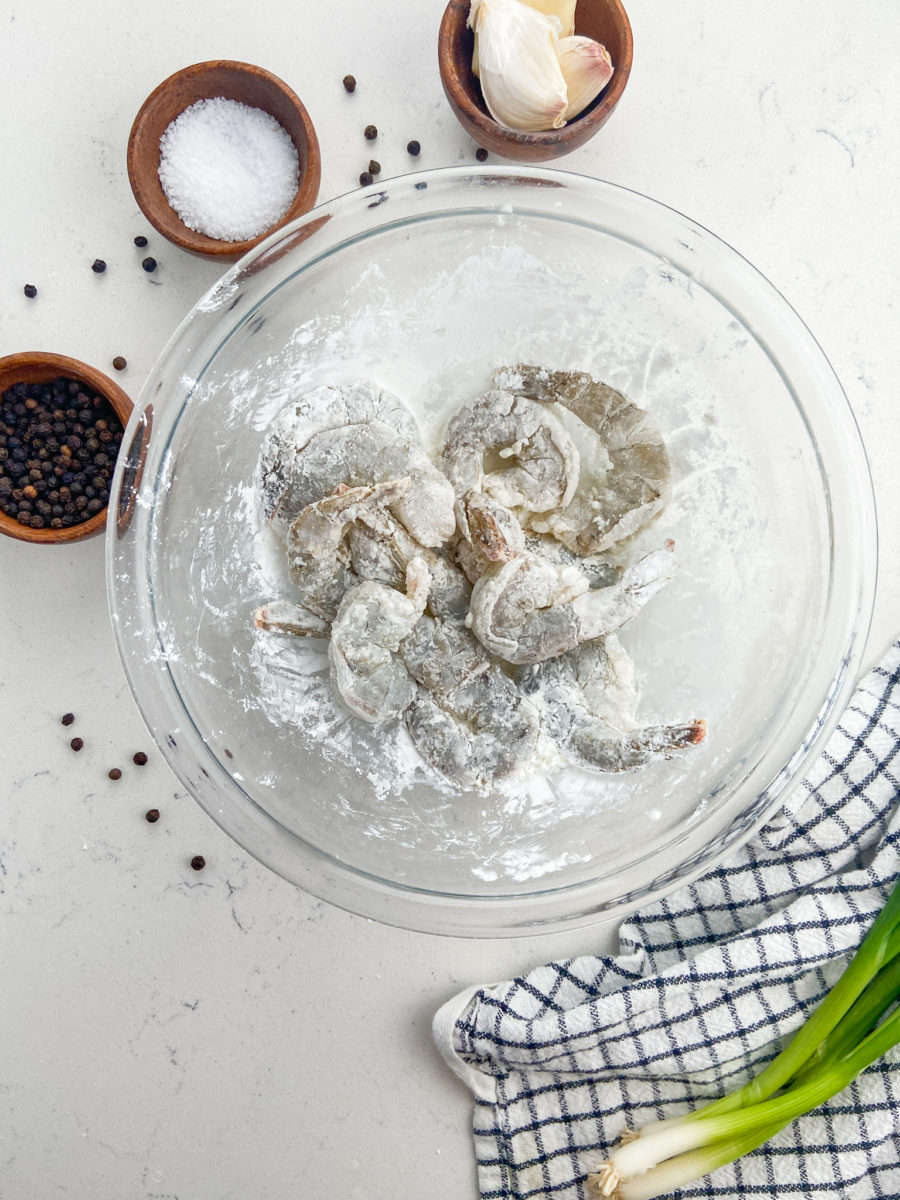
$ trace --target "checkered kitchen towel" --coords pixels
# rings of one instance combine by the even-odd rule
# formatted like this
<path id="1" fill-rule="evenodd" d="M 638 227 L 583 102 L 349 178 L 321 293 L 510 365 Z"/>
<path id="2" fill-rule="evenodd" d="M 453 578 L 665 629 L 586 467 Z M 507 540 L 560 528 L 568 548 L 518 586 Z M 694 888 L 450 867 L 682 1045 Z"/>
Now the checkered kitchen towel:
<path id="1" fill-rule="evenodd" d="M 585 1182 L 624 1127 L 680 1114 L 699 1101 L 732 1089 L 770 1059 L 834 982 L 889 893 L 900 867 L 900 642 L 859 687 L 829 744 L 783 810 L 728 862 L 695 883 L 648 907 L 621 925 L 619 956 L 588 956 L 550 963 L 502 985 L 472 989 L 445 1005 L 435 1017 L 435 1037 L 444 1056 L 475 1093 L 475 1144 L 482 1200 L 580 1200 L 589 1194 Z M 836 1200 L 900 1197 L 900 1050 L 895 1050 L 822 1108 L 789 1126 L 764 1147 L 673 1195 L 751 1200 L 780 1196 Z"/>

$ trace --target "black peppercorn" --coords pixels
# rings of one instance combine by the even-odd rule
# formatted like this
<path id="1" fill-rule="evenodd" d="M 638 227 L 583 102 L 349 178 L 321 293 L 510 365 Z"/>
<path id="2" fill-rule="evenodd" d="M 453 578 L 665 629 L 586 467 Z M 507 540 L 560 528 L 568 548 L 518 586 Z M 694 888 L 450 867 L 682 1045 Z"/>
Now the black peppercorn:
<path id="1" fill-rule="evenodd" d="M 374 176 L 380 174 L 381 170 L 381 164 L 377 160 L 371 159 L 368 165 L 368 172 Z"/>
<path id="2" fill-rule="evenodd" d="M 120 371 L 124 370 L 127 366 L 127 360 L 121 356 L 117 356 L 112 360 L 112 364 L 115 370 Z"/>
<path id="3" fill-rule="evenodd" d="M 375 125 L 370 124 L 365 127 L 364 135 L 367 140 L 375 140 L 378 135 L 378 131 Z"/>
<path id="4" fill-rule="evenodd" d="M 416 157 L 421 153 L 421 144 L 416 140 L 411 140 L 407 145 L 407 151 L 411 156 Z"/>
<path id="5" fill-rule="evenodd" d="M 75 721 L 75 717 L 73 713 L 67 712 L 62 716 L 61 720 L 61 724 L 65 726 L 71 725 Z"/>
<path id="6" fill-rule="evenodd" d="M 25 297 L 32 299 L 37 296 L 37 288 L 32 284 L 26 284 L 23 289 Z"/>
<path id="7" fill-rule="evenodd" d="M 150 823 L 154 823 L 159 820 L 160 814 L 158 809 L 152 808 L 146 812 L 145 817 L 146 821 Z"/>
<path id="8" fill-rule="evenodd" d="M 479 147 L 476 151 L 476 158 L 479 162 L 483 162 L 487 160 L 488 156 L 488 152 L 484 147 Z"/>
<path id="9" fill-rule="evenodd" d="M 148 756 L 143 752 L 138 752 L 133 755 L 133 760 L 136 765 L 141 766 L 145 765 L 148 761 Z"/>
<path id="10" fill-rule="evenodd" d="M 356 88 L 356 79 L 352 74 L 348 74 L 342 80 L 345 90 L 349 93 L 353 93 Z"/>
<path id="11" fill-rule="evenodd" d="M 206 864 L 205 858 L 201 855 L 195 855 L 190 862 L 191 867 L 196 871 L 203 870 Z"/>
<path id="12" fill-rule="evenodd" d="M 148 243 L 148 239 L 142 235 L 137 235 L 133 240 L 136 247 L 142 248 L 146 247 Z"/>
<path id="13" fill-rule="evenodd" d="M 108 777 L 112 780 L 118 780 L 122 777 L 122 773 L 121 769 L 117 768 L 111 768 L 108 773 Z"/>
<path id="14" fill-rule="evenodd" d="M 76 737 L 71 740 L 70 744 L 72 751 L 79 752 L 83 748 L 84 744 L 83 739 Z"/>
<path id="15" fill-rule="evenodd" d="M 100 274 L 105 272 L 107 268 L 107 263 L 103 260 L 98 258 L 93 261 L 91 270 L 95 273 Z"/>
<path id="16" fill-rule="evenodd" d="M 157 261 L 151 255 L 143 259 L 141 265 L 145 272 L 150 273 L 154 272 L 157 268 Z"/>
<path id="17" fill-rule="evenodd" d="M 363 171 L 359 177 L 359 182 L 361 186 L 366 186 L 370 185 L 374 182 L 373 175 L 368 171 Z"/>
<path id="18" fill-rule="evenodd" d="M 33 528 L 69 526 L 94 515 L 108 500 L 108 486 L 122 434 L 121 424 L 105 398 L 79 382 L 63 377 L 41 384 L 15 383 L 0 395 L 0 511 Z M 100 462 L 90 461 L 98 449 Z M 86 512 L 89 501 L 99 501 Z"/>

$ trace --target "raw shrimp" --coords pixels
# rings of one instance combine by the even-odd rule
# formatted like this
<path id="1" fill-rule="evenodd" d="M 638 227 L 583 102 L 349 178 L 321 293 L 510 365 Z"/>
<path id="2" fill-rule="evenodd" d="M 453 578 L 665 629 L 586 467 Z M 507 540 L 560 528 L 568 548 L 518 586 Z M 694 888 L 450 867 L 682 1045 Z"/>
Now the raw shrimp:
<path id="1" fill-rule="evenodd" d="M 272 527 L 283 536 L 291 520 L 305 507 L 332 493 L 341 485 L 355 487 L 390 481 L 402 476 L 410 478 L 410 487 L 392 503 L 392 510 L 412 535 L 424 546 L 439 546 L 453 534 L 456 524 L 453 489 L 441 472 L 430 460 L 418 440 L 406 437 L 384 423 L 372 421 L 331 428 L 313 433 L 287 463 L 279 475 L 280 491 L 275 505 L 268 510 Z"/>
<path id="2" fill-rule="evenodd" d="M 508 508 L 482 492 L 473 491 L 468 493 L 459 503 L 465 519 L 462 523 L 467 531 L 467 536 L 459 536 L 455 548 L 456 559 L 470 581 L 474 583 L 492 563 L 507 561 L 525 549 L 525 535 L 514 513 Z"/>
<path id="3" fill-rule="evenodd" d="M 423 757 L 444 776 L 462 786 L 480 789 L 510 774 L 528 762 L 534 750 L 539 728 L 539 717 L 536 709 L 518 690 L 512 680 L 495 665 L 485 663 L 449 692 L 436 695 L 421 686 L 406 711 L 406 724 L 414 743 Z"/>
<path id="4" fill-rule="evenodd" d="M 540 723 L 537 708 L 521 695 L 512 680 L 488 659 L 485 650 L 460 621 L 422 617 L 401 645 L 400 652 L 410 675 L 421 685 L 406 712 L 406 725 L 420 754 L 441 774 L 462 786 L 481 788 L 514 772 L 529 760 L 535 748 Z"/>
<path id="5" fill-rule="evenodd" d="M 647 412 L 613 388 L 582 372 L 552 371 L 524 364 L 495 371 L 491 379 L 496 385 L 520 396 L 547 404 L 560 404 L 596 433 L 609 461 L 609 469 L 597 476 L 583 469 L 580 486 L 571 498 L 546 517 L 531 520 L 531 527 L 538 532 L 549 532 L 580 555 L 599 552 L 636 532 L 661 510 L 668 496 L 671 473 L 670 460 L 660 432 Z"/>
<path id="6" fill-rule="evenodd" d="M 487 570 L 474 585 L 468 621 L 473 632 L 490 652 L 514 664 L 534 663 L 558 656 L 582 643 L 600 638 L 627 623 L 664 585 L 671 576 L 673 543 L 669 541 L 664 549 L 653 551 L 623 571 L 619 579 L 609 586 L 591 589 L 588 578 L 574 566 L 559 566 L 542 557 L 527 552 Z"/>
<path id="7" fill-rule="evenodd" d="M 488 664 L 489 658 L 484 648 L 461 621 L 423 615 L 402 642 L 400 652 L 409 673 L 415 680 L 429 691 L 440 696 L 448 695 L 471 674 Z"/>
<path id="8" fill-rule="evenodd" d="M 289 502 L 294 459 L 313 435 L 333 428 L 375 422 L 388 427 L 397 435 L 417 444 L 421 444 L 418 427 L 413 416 L 399 398 L 371 384 L 360 382 L 341 386 L 326 385 L 312 388 L 280 410 L 271 424 L 261 450 L 258 469 L 259 489 L 265 516 L 280 526 L 283 535 L 291 520 L 305 504 L 322 498 L 316 495 L 295 507 Z M 284 517 L 278 516 L 285 502 L 293 510 Z"/>
<path id="9" fill-rule="evenodd" d="M 638 697 L 631 660 L 613 635 L 550 661 L 530 665 L 520 675 L 520 687 L 527 696 L 540 703 L 544 728 L 563 750 L 583 766 L 603 772 L 616 772 L 637 768 L 656 758 L 669 758 L 678 750 L 703 742 L 706 732 L 706 721 L 695 720 L 680 724 L 638 727 L 634 717 Z"/>
<path id="10" fill-rule="evenodd" d="M 405 478 L 366 487 L 346 488 L 304 508 L 291 524 L 288 536 L 288 559 L 290 575 L 298 590 L 302 605 L 327 622 L 333 621 L 345 592 L 355 581 L 345 541 L 348 530 L 355 521 L 364 519 L 375 526 L 383 516 L 383 509 L 409 490 L 410 480 Z"/>
<path id="11" fill-rule="evenodd" d="M 508 508 L 520 508 L 532 513 L 547 513 L 568 506 L 575 492 L 579 475 L 579 452 L 563 425 L 548 408 L 523 395 L 515 396 L 504 390 L 493 390 L 460 408 L 449 422 L 443 441 L 441 464 L 460 501 L 470 492 L 484 492 Z M 461 534 L 469 537 L 463 504 L 457 504 L 457 515 Z M 512 464 L 502 469 L 500 464 L 507 460 Z"/>
<path id="12" fill-rule="evenodd" d="M 414 558 L 406 570 L 406 594 L 383 583 L 367 580 L 348 589 L 341 602 L 331 629 L 329 655 L 333 685 L 350 710 L 368 722 L 377 723 L 397 716 L 405 710 L 415 695 L 416 687 L 397 651 L 403 638 L 408 635 L 424 612 L 429 590 L 429 570 L 422 558 Z"/>
<path id="13" fill-rule="evenodd" d="M 282 600 L 275 600 L 256 609 L 254 613 L 254 623 L 256 627 L 269 632 L 275 632 L 301 636 L 323 637 L 328 635 L 329 623 L 301 605 Z"/>
<path id="14" fill-rule="evenodd" d="M 373 579 L 401 589 L 404 585 L 407 567 L 413 558 L 421 557 L 428 566 L 430 575 L 429 607 L 434 615 L 461 618 L 468 612 L 471 595 L 471 586 L 459 567 L 449 561 L 440 553 L 427 549 L 417 542 L 390 512 L 384 511 L 376 523 L 367 523 L 364 518 L 352 526 L 348 532 L 347 544 L 353 569 L 361 579 Z"/>
<path id="15" fill-rule="evenodd" d="M 616 583 L 623 570 L 607 557 L 601 554 L 582 556 L 576 554 L 557 540 L 549 536 L 532 534 L 525 537 L 525 549 L 544 558 L 560 567 L 574 567 L 587 579 L 591 589 L 606 587 Z"/>

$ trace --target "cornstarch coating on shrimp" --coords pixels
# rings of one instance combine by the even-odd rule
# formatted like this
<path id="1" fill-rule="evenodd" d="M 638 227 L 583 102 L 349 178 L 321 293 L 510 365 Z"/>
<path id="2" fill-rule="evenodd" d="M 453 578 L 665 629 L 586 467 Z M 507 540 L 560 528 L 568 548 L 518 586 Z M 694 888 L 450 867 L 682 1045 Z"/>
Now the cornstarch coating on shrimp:
<path id="1" fill-rule="evenodd" d="M 312 388 L 278 413 L 261 447 L 256 476 L 262 521 L 282 544 L 294 592 L 263 601 L 252 620 L 267 637 L 327 638 L 332 690 L 353 717 L 372 724 L 403 722 L 424 764 L 454 787 L 488 792 L 502 780 L 536 771 L 541 746 L 554 746 L 561 759 L 593 773 L 632 770 L 700 745 L 707 731 L 701 718 L 642 726 L 634 665 L 614 634 L 653 601 L 675 571 L 674 542 L 663 538 L 650 553 L 628 554 L 629 538 L 661 514 L 671 484 L 668 452 L 650 415 L 619 392 L 583 373 L 516 365 L 494 371 L 491 390 L 462 403 L 449 421 L 434 462 L 427 452 L 413 414 L 399 398 L 369 382 Z"/>
<path id="2" fill-rule="evenodd" d="M 582 372 L 552 371 L 540 367 L 520 365 L 496 371 L 492 378 L 497 386 L 550 407 L 559 405 L 581 421 L 584 434 L 595 436 L 609 460 L 609 468 L 599 481 L 589 479 L 586 473 L 581 488 L 576 488 L 568 504 L 561 504 L 547 518 L 530 523 L 536 531 L 550 533 L 576 552 L 584 554 L 602 551 L 634 533 L 661 511 L 668 496 L 671 474 L 669 458 L 661 434 L 648 413 L 615 389 Z"/>

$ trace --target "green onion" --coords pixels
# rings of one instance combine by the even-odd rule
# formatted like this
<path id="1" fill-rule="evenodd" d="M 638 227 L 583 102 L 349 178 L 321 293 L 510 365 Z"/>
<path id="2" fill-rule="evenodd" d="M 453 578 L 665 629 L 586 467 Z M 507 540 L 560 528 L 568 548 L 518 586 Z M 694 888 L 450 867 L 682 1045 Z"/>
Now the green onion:
<path id="1" fill-rule="evenodd" d="M 629 1130 L 589 1182 L 601 1196 L 624 1200 L 650 1200 L 683 1186 L 757 1148 L 798 1117 L 815 1108 L 849 1085 L 859 1074 L 900 1041 L 900 1007 L 893 1008 L 900 997 L 900 880 L 839 980 L 783 1050 L 748 1084 L 679 1118 L 653 1122 L 634 1133 Z"/>

